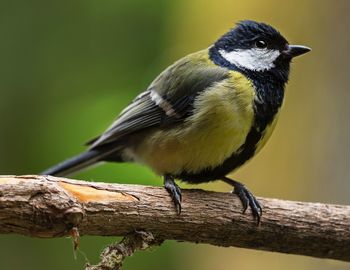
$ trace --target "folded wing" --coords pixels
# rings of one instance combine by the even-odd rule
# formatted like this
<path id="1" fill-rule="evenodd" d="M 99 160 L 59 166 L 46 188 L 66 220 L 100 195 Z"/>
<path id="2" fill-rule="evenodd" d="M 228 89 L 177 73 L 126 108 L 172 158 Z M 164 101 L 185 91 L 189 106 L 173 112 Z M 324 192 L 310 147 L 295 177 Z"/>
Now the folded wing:
<path id="1" fill-rule="evenodd" d="M 201 51 L 201 52 L 190 55 L 176 62 L 157 77 L 147 90 L 135 98 L 130 105 L 125 108 L 114 122 L 102 135 L 88 143 L 91 149 L 95 149 L 107 144 L 113 143 L 117 143 L 127 136 L 131 135 L 149 128 L 156 127 L 166 127 L 183 122 L 192 112 L 194 100 L 198 94 L 207 89 L 212 85 L 228 78 L 228 73 L 226 69 L 213 65 L 208 65 L 208 59 L 202 56 L 208 51 Z"/>

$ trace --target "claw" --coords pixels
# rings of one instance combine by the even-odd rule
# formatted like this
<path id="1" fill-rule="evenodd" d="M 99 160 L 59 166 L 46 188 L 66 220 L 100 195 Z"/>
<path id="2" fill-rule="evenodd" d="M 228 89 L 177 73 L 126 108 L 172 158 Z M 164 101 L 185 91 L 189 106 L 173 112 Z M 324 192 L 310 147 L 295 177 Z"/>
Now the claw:
<path id="1" fill-rule="evenodd" d="M 173 178 L 169 176 L 165 176 L 164 181 L 164 186 L 171 196 L 175 206 L 177 214 L 180 215 L 181 211 L 181 205 L 182 197 L 181 190 L 177 184 L 175 182 Z"/>
<path id="2" fill-rule="evenodd" d="M 261 218 L 262 214 L 262 208 L 259 202 L 258 201 L 250 191 L 242 184 L 236 181 L 226 178 L 222 179 L 227 183 L 228 183 L 234 186 L 234 188 L 233 193 L 234 193 L 238 196 L 241 201 L 243 205 L 243 213 L 245 213 L 249 205 L 250 209 L 251 207 L 253 217 L 257 219 L 257 225 L 261 224 L 260 223 Z"/>
<path id="3" fill-rule="evenodd" d="M 244 190 L 242 189 L 236 189 L 236 187 L 233 191 L 233 193 L 235 193 L 240 199 L 243 205 L 243 209 L 242 213 L 244 214 L 248 208 L 249 204 L 250 203 L 248 198 L 244 192 Z"/>
<path id="4" fill-rule="evenodd" d="M 248 207 L 249 204 L 250 209 L 251 207 L 253 217 L 257 219 L 257 224 L 260 224 L 260 220 L 262 213 L 262 208 L 260 204 L 254 196 L 244 185 L 240 184 L 241 185 L 236 185 L 234 188 L 234 193 L 237 194 L 241 201 L 243 205 L 243 213 L 245 213 L 245 212 Z"/>

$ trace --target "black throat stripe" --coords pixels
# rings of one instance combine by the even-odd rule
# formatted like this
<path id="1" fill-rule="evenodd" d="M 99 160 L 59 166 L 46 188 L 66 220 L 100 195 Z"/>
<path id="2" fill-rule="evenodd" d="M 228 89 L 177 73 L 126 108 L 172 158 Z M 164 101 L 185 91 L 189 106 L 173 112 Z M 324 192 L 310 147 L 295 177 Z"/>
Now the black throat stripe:
<path id="1" fill-rule="evenodd" d="M 273 120 L 282 104 L 284 96 L 284 89 L 285 81 L 279 79 L 271 74 L 264 74 L 253 72 L 248 72 L 240 70 L 236 70 L 242 73 L 252 81 L 258 98 L 254 100 L 254 123 L 246 138 L 245 143 L 234 153 L 219 166 L 213 169 L 206 169 L 196 174 L 184 172 L 174 177 L 190 183 L 199 183 L 213 181 L 221 178 L 242 165 L 255 154 L 257 144 L 262 138 L 266 128 Z"/>
<path id="2" fill-rule="evenodd" d="M 198 183 L 207 182 L 219 179 L 231 172 L 242 165 L 254 155 L 256 150 L 257 145 L 262 138 L 266 128 L 273 120 L 282 104 L 284 96 L 284 86 L 288 79 L 289 71 L 289 65 L 285 66 L 284 69 L 273 69 L 269 71 L 260 72 L 242 69 L 239 68 L 229 62 L 220 55 L 215 47 L 211 47 L 209 50 L 209 56 L 212 61 L 219 66 L 240 72 L 249 79 L 253 83 L 257 98 L 253 101 L 254 111 L 254 122 L 246 138 L 245 143 L 219 166 L 213 169 L 206 169 L 196 174 L 184 172 L 174 177 L 190 183 Z"/>

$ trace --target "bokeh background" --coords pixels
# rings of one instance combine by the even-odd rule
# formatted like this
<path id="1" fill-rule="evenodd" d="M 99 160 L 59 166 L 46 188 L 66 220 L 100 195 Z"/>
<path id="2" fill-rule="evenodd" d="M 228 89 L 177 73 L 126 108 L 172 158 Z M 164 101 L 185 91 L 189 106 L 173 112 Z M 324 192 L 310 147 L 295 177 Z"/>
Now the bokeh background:
<path id="1" fill-rule="evenodd" d="M 213 0 L 179 0 L 175 1 L 153 0 L 108 0 L 104 1 L 86 0 L 63 0 L 57 1 L 31 0 L 0 0 L 0 174 L 23 174 L 36 173 L 49 166 L 83 150 L 83 143 L 103 131 L 121 110 L 134 96 L 145 88 L 160 71 L 180 57 L 208 46 L 231 27 L 236 21 L 247 18 L 270 23 L 277 28 L 293 43 L 308 45 L 314 49 L 311 53 L 295 60 L 287 92 L 285 105 L 276 129 L 270 141 L 260 154 L 236 173 L 234 177 L 244 182 L 256 195 L 294 200 L 313 201 L 342 204 L 350 204 L 350 149 L 348 142 L 350 135 L 350 92 L 349 88 L 350 38 L 350 2 L 346 0 L 331 1 L 305 0 L 284 1 L 276 0 L 255 1 Z M 166 242 L 163 246 L 139 253 L 125 263 L 125 269 L 191 269 L 195 270 L 228 269 L 313 269 L 318 270 L 349 269 L 350 265 L 336 261 L 234 248 L 225 248 L 184 243 Z M 71 240 L 67 238 L 43 240 L 13 235 L 1 235 L 0 240 L 0 269 L 81 269 L 86 261 L 97 262 L 99 253 L 114 237 L 83 237 L 77 259 L 73 257 Z M 146 168 L 136 165 L 121 164 L 101 166 L 75 176 L 87 180 L 161 185 L 161 180 Z M 224 184 L 212 183 L 201 188 L 228 192 L 231 188 Z"/>

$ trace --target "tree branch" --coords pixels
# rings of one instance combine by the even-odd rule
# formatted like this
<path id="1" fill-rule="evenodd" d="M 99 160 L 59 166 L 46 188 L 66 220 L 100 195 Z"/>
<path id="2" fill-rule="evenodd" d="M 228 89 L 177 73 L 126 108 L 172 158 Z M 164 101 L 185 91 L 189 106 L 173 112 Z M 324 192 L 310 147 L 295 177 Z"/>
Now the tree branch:
<path id="1" fill-rule="evenodd" d="M 96 265 L 87 265 L 85 270 L 122 270 L 122 265 L 126 257 L 130 257 L 138 250 L 146 250 L 152 246 L 159 245 L 163 242 L 155 238 L 152 233 L 141 231 L 131 233 L 125 236 L 121 242 L 107 246 L 100 255 L 101 261 Z"/>
<path id="2" fill-rule="evenodd" d="M 170 239 L 200 243 L 206 243 L 224 247 L 232 246 L 304 255 L 350 261 L 350 206 L 287 201 L 274 199 L 258 198 L 264 208 L 260 227 L 258 227 L 249 212 L 242 214 L 242 206 L 237 197 L 229 193 L 222 193 L 197 190 L 183 190 L 182 214 L 178 216 L 168 193 L 161 187 L 97 183 L 44 176 L 27 176 L 0 176 L 0 234 L 14 233 L 37 237 L 59 237 L 69 235 L 76 227 L 81 235 L 91 235 L 110 236 L 127 235 L 131 232 L 140 231 L 151 232 L 156 239 Z"/>

